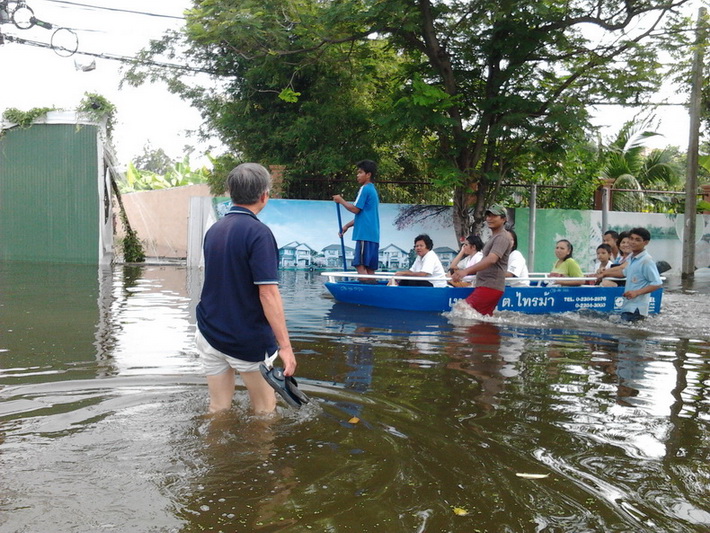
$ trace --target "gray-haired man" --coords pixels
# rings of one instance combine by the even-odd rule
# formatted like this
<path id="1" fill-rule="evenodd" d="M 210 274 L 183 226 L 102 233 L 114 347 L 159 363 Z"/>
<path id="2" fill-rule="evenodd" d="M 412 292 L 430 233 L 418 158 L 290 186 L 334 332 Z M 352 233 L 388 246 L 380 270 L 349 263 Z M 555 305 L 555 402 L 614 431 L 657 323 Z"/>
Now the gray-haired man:
<path id="1" fill-rule="evenodd" d="M 226 216 L 209 228 L 204 240 L 205 278 L 200 301 L 197 307 L 197 325 L 196 342 L 207 376 L 210 399 L 210 413 L 231 408 L 235 387 L 235 371 L 239 372 L 246 386 L 254 411 L 258 413 L 269 413 L 275 409 L 276 399 L 273 389 L 261 375 L 258 365 L 277 350 L 284 364 L 284 374 L 289 377 L 295 373 L 296 361 L 288 335 L 281 296 L 278 287 L 278 249 L 271 230 L 255 217 L 268 203 L 271 178 L 269 173 L 263 166 L 253 163 L 244 163 L 233 169 L 226 180 L 233 205 Z"/>

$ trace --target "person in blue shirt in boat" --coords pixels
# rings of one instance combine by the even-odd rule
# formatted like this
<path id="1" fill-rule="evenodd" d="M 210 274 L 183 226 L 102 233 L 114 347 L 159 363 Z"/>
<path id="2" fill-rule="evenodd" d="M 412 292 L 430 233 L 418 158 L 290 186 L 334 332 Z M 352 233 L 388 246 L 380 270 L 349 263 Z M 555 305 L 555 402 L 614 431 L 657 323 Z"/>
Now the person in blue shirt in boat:
<path id="1" fill-rule="evenodd" d="M 413 286 L 446 287 L 448 282 L 445 280 L 446 272 L 440 260 L 437 255 L 433 250 L 433 241 L 427 234 L 417 235 L 414 241 L 414 249 L 417 257 L 409 270 L 396 272 L 394 276 L 429 277 L 441 278 L 439 279 L 430 281 L 421 279 L 405 280 L 397 280 L 399 286 Z"/>
<path id="2" fill-rule="evenodd" d="M 296 359 L 289 339 L 278 282 L 278 249 L 272 231 L 255 216 L 267 205 L 272 178 L 264 166 L 254 163 L 244 163 L 233 169 L 226 180 L 233 205 L 225 216 L 209 228 L 204 239 L 204 282 L 199 303 L 196 310 L 197 323 L 196 344 L 207 379 L 210 400 L 209 411 L 213 413 L 231 408 L 235 388 L 235 371 L 239 372 L 246 387 L 254 411 L 260 415 L 274 411 L 276 404 L 274 390 L 262 375 L 259 367 L 267 355 L 273 355 L 277 350 L 284 364 L 284 374 L 291 377 L 296 369 Z"/>
<path id="3" fill-rule="evenodd" d="M 634 228 L 628 231 L 628 240 L 631 254 L 629 259 L 622 264 L 603 271 L 598 275 L 599 279 L 606 277 L 626 277 L 625 290 L 623 296 L 626 300 L 621 309 L 621 320 L 632 322 L 644 319 L 649 313 L 650 294 L 662 287 L 662 281 L 656 263 L 645 249 L 651 239 L 650 232 L 644 228 Z"/>
<path id="4" fill-rule="evenodd" d="M 379 209 L 379 197 L 373 182 L 377 171 L 377 164 L 370 160 L 364 160 L 356 163 L 357 172 L 356 177 L 357 181 L 361 186 L 354 204 L 344 200 L 341 195 L 333 195 L 333 200 L 355 215 L 354 219 L 346 224 L 340 229 L 339 236 L 341 237 L 347 232 L 349 228 L 354 226 L 353 237 L 355 244 L 355 251 L 352 263 L 358 273 L 372 275 L 379 267 L 379 248 L 380 232 Z"/>
<path id="5" fill-rule="evenodd" d="M 492 233 L 491 237 L 486 243 L 482 251 L 484 257 L 476 264 L 456 272 L 451 277 L 452 281 L 459 282 L 466 276 L 476 274 L 475 288 L 465 300 L 471 307 L 482 315 L 492 315 L 497 304 L 504 292 L 509 258 L 513 244 L 512 237 L 505 228 L 507 217 L 507 210 L 502 205 L 492 205 L 485 212 L 486 223 Z"/>

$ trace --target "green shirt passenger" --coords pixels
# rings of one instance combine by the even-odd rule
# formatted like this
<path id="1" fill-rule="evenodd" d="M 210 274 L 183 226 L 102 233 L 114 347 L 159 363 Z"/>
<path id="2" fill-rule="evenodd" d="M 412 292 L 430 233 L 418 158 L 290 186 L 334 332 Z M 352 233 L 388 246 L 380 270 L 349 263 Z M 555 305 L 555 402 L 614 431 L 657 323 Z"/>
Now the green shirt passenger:
<path id="1" fill-rule="evenodd" d="M 557 260 L 553 265 L 550 277 L 561 278 L 559 277 L 570 278 L 583 278 L 584 276 L 578 263 L 572 258 L 573 248 L 572 244 L 567 239 L 563 239 L 556 242 L 555 253 Z M 555 279 L 555 285 L 574 286 L 578 286 L 584 284 L 584 280 L 577 280 L 563 281 Z"/>

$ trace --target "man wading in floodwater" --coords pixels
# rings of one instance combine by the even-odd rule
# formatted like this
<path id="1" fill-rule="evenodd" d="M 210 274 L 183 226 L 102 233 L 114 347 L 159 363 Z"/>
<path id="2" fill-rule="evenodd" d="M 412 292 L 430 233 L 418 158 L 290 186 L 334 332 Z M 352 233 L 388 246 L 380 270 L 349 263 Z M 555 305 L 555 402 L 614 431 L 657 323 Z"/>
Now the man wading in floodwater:
<path id="1" fill-rule="evenodd" d="M 495 308 L 505 289 L 506 274 L 508 267 L 508 259 L 512 249 L 513 241 L 512 237 L 504 228 L 507 218 L 507 213 L 504 207 L 497 205 L 493 205 L 486 210 L 485 215 L 486 223 L 492 232 L 492 236 L 485 244 L 482 251 L 483 257 L 479 262 L 469 267 L 455 272 L 451 277 L 452 281 L 459 282 L 467 275 L 476 274 L 475 289 L 468 297 L 466 301 L 472 308 L 483 315 L 492 315 Z"/>
<path id="2" fill-rule="evenodd" d="M 205 278 L 200 302 L 197 307 L 197 322 L 196 343 L 207 377 L 210 399 L 209 411 L 213 413 L 231 408 L 235 387 L 235 370 L 239 372 L 247 389 L 254 411 L 259 414 L 271 413 L 276 407 L 276 398 L 272 386 L 262 376 L 258 365 L 277 350 L 283 362 L 285 376 L 293 376 L 297 363 L 289 339 L 278 282 L 278 249 L 271 230 L 255 217 L 268 202 L 271 179 L 269 172 L 262 166 L 254 163 L 244 163 L 232 170 L 227 179 L 227 185 L 233 204 L 227 215 L 209 228 L 204 240 Z"/>

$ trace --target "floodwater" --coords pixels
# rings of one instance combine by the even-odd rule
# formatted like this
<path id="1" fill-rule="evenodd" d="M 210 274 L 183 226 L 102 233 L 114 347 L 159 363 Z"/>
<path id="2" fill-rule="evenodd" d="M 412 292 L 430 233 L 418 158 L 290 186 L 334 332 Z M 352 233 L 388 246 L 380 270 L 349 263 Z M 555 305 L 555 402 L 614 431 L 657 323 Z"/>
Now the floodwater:
<path id="1" fill-rule="evenodd" d="M 435 532 L 707 532 L 710 528 L 710 298 L 710 276 L 701 272 L 689 289 L 670 279 L 662 313 L 633 328 L 599 317 L 502 315 L 483 323 L 456 316 L 376 310 L 335 303 L 324 290 L 318 273 L 284 272 L 282 285 L 289 325 L 299 360 L 298 381 L 314 402 L 297 412 L 280 405 L 279 416 L 268 421 L 250 416 L 244 389 L 239 386 L 232 411 L 220 417 L 206 417 L 207 391 L 191 340 L 201 272 L 177 266 L 96 267 L 0 263 L 0 532 Z"/>

